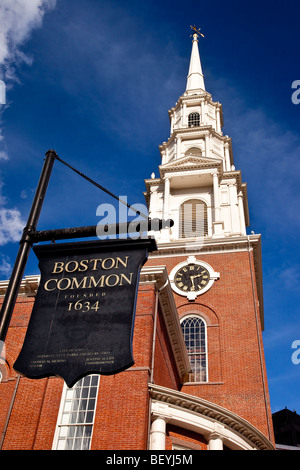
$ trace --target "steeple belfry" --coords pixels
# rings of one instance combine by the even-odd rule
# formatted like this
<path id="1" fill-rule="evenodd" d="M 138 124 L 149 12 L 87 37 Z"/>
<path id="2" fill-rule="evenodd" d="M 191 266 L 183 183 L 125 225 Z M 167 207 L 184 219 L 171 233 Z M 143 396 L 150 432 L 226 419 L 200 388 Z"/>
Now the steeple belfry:
<path id="1" fill-rule="evenodd" d="M 198 46 L 198 34 L 195 33 L 193 36 L 193 40 L 191 56 L 190 61 L 189 71 L 188 73 L 186 91 L 188 92 L 197 89 L 201 89 L 205 91 L 204 79 L 202 71 L 201 63 L 200 58 Z"/>

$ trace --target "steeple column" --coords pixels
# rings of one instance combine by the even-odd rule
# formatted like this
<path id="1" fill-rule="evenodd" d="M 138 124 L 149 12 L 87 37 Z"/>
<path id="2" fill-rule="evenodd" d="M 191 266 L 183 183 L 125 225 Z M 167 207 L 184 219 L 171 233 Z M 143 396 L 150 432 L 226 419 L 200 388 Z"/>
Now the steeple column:
<path id="1" fill-rule="evenodd" d="M 205 136 L 205 156 L 208 157 L 210 156 L 210 137 L 207 133 Z"/>
<path id="2" fill-rule="evenodd" d="M 229 145 L 227 141 L 224 145 L 225 151 L 226 170 L 229 171 L 231 170 L 230 161 L 229 149 Z"/>
<path id="3" fill-rule="evenodd" d="M 218 174 L 219 173 L 213 173 L 213 188 L 214 200 L 215 218 L 215 222 L 219 222 L 220 218 L 220 212 L 219 193 Z"/>
<path id="4" fill-rule="evenodd" d="M 222 236 L 224 228 L 224 224 L 221 220 L 220 215 L 220 211 L 219 190 L 219 184 L 218 173 L 214 171 L 213 176 L 213 184 L 214 206 L 214 213 L 213 232 L 213 236 L 216 237 Z"/>
<path id="5" fill-rule="evenodd" d="M 217 132 L 221 132 L 221 128 L 220 115 L 220 110 L 218 106 L 216 109 L 216 128 Z"/>
<path id="6" fill-rule="evenodd" d="M 240 224 L 241 234 L 246 234 L 245 219 L 244 215 L 243 200 L 243 195 L 241 190 L 238 194 L 238 205 Z"/>
<path id="7" fill-rule="evenodd" d="M 186 104 L 184 101 L 182 111 L 182 126 L 184 126 L 185 128 L 186 122 Z"/>
<path id="8" fill-rule="evenodd" d="M 170 218 L 169 212 L 170 210 L 170 178 L 168 177 L 164 177 L 164 189 L 163 210 L 163 218 L 167 220 L 168 219 Z M 163 228 L 160 232 L 160 238 L 166 242 L 169 241 L 170 237 L 170 228 Z"/>
<path id="9" fill-rule="evenodd" d="M 204 124 L 205 122 L 205 105 L 204 100 L 201 100 L 201 123 Z"/>
<path id="10" fill-rule="evenodd" d="M 171 135 L 173 133 L 174 127 L 174 112 L 172 112 L 171 117 Z"/>
<path id="11" fill-rule="evenodd" d="M 177 136 L 176 141 L 176 158 L 179 159 L 181 154 L 181 136 Z"/>
<path id="12" fill-rule="evenodd" d="M 167 220 L 169 217 L 169 208 L 170 190 L 170 179 L 169 177 L 165 177 L 164 180 L 164 218 Z"/>

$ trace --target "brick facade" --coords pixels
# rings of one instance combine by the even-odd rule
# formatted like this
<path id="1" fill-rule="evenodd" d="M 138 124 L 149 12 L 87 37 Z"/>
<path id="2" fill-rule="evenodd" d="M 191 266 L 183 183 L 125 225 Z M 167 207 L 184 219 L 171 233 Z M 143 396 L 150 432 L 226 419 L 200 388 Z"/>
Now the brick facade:
<path id="1" fill-rule="evenodd" d="M 149 417 L 149 399 L 148 384 L 151 372 L 153 344 L 153 332 L 155 309 L 155 294 L 154 285 L 140 287 L 136 312 L 133 346 L 135 364 L 130 370 L 111 376 L 102 376 L 100 382 L 93 436 L 91 449 L 129 449 L 142 450 L 147 448 Z M 18 376 L 12 366 L 21 348 L 34 299 L 19 297 L 15 309 L 5 344 L 6 363 L 2 363 L 3 377 L 0 387 L 0 428 L 4 437 L 2 450 L 46 450 L 51 449 L 53 441 L 63 385 L 63 379 L 53 377 L 36 380 Z M 179 379 L 164 323 L 158 307 L 154 362 L 155 368 L 153 372 L 154 380 L 160 385 L 178 389 Z"/>
<path id="2" fill-rule="evenodd" d="M 223 406 L 248 420 L 267 435 L 272 427 L 272 422 L 263 349 L 259 309 L 255 279 L 252 286 L 251 270 L 254 271 L 253 254 L 244 251 L 235 253 L 199 254 L 197 258 L 210 264 L 220 274 L 220 278 L 210 290 L 192 302 L 187 301 L 184 297 L 174 293 L 178 313 L 180 318 L 189 313 L 198 313 L 204 318 L 207 324 L 208 360 L 208 383 L 201 385 L 188 384 L 183 386 L 182 391 L 208 400 Z M 167 265 L 169 271 L 180 262 L 185 261 L 187 256 L 163 258 L 163 262 Z M 150 259 L 147 264 L 158 263 L 158 259 Z"/>
<path id="3" fill-rule="evenodd" d="M 156 292 L 154 283 L 140 285 L 137 302 L 133 343 L 135 366 L 115 376 L 101 376 L 91 449 L 115 450 L 120 449 L 144 450 L 148 448 L 150 415 L 148 384 L 152 377 L 155 384 L 203 399 L 221 406 L 245 419 L 273 441 L 270 406 L 263 353 L 256 284 L 252 284 L 253 260 L 252 252 L 242 251 L 232 253 L 202 254 L 196 257 L 210 264 L 221 275 L 210 290 L 192 302 L 177 294 L 173 293 L 179 318 L 183 318 L 187 313 L 197 313 L 203 317 L 207 325 L 208 382 L 200 384 L 189 382 L 182 384 L 175 362 L 169 337 L 159 302 L 156 323 L 155 318 Z M 55 377 L 33 380 L 18 376 L 12 367 L 22 344 L 33 303 L 34 297 L 19 297 L 7 336 L 5 356 L 7 362 L 2 364 L 3 378 L 0 387 L 0 429 L 4 432 L 3 449 L 51 449 L 54 436 L 63 385 L 63 380 Z M 166 432 L 166 449 L 188 442 L 189 449 L 207 449 L 207 441 L 204 436 L 170 424 Z M 174 266 L 185 260 L 187 256 L 171 256 L 163 258 L 154 256 L 147 261 L 146 267 L 166 264 L 169 274 Z M 154 324 L 156 324 L 156 332 L 154 337 Z"/>

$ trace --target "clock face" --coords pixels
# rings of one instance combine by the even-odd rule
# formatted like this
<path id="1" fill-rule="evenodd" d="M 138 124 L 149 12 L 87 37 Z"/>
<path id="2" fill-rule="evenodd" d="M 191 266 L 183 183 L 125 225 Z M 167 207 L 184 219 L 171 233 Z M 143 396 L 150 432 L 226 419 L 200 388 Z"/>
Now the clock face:
<path id="1" fill-rule="evenodd" d="M 174 279 L 175 286 L 179 289 L 184 292 L 198 292 L 202 290 L 209 283 L 210 279 L 210 275 L 208 270 L 204 267 L 198 264 L 187 264 L 179 269 L 175 274 Z"/>

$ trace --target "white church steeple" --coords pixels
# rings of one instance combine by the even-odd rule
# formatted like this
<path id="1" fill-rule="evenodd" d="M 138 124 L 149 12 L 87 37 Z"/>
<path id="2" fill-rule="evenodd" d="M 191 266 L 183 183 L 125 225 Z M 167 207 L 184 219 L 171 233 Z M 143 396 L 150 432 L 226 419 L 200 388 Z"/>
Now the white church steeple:
<path id="1" fill-rule="evenodd" d="M 247 188 L 242 181 L 240 171 L 236 171 L 233 162 L 231 139 L 222 133 L 223 119 L 222 104 L 212 101 L 212 96 L 205 89 L 198 44 L 198 35 L 194 33 L 186 89 L 175 105 L 169 110 L 170 126 L 170 138 L 159 147 L 161 155 L 161 164 L 159 168 L 160 177 L 145 180 L 147 191 L 145 195 L 151 218 L 174 219 L 174 227 L 154 233 L 158 242 L 167 243 L 182 241 L 186 243 L 194 243 L 195 239 L 208 240 L 214 238 L 223 238 L 246 235 L 246 228 L 249 224 L 248 217 Z"/>
<path id="2" fill-rule="evenodd" d="M 195 33 L 193 36 L 193 40 L 191 56 L 190 61 L 189 71 L 188 73 L 186 91 L 189 92 L 195 92 L 195 90 L 205 90 L 204 79 L 202 71 L 201 63 L 200 58 L 198 46 L 198 34 Z"/>

